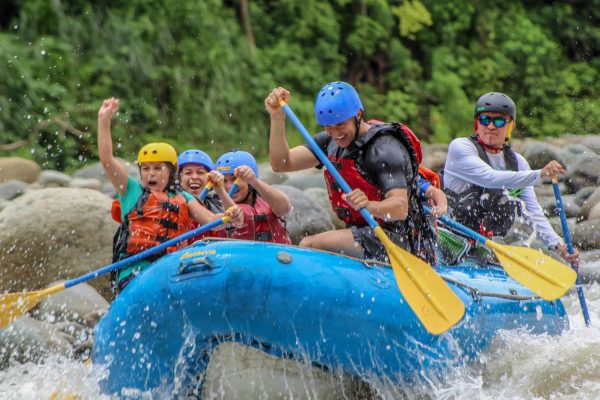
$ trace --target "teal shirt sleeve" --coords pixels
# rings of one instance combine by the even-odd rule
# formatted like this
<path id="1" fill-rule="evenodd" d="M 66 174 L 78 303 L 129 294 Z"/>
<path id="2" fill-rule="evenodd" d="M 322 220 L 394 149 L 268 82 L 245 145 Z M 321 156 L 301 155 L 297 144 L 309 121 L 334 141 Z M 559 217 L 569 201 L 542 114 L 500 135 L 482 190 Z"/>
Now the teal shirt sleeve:
<path id="1" fill-rule="evenodd" d="M 185 191 L 182 191 L 182 193 L 186 199 L 186 202 L 189 203 L 191 201 L 197 199 L 194 196 L 189 193 Z"/>
<path id="2" fill-rule="evenodd" d="M 136 180 L 129 175 L 128 179 L 126 191 L 122 197 L 118 192 L 116 197 L 119 199 L 121 206 L 121 216 L 123 222 L 126 216 L 133 208 L 142 194 L 143 193 L 143 189 L 140 183 Z"/>

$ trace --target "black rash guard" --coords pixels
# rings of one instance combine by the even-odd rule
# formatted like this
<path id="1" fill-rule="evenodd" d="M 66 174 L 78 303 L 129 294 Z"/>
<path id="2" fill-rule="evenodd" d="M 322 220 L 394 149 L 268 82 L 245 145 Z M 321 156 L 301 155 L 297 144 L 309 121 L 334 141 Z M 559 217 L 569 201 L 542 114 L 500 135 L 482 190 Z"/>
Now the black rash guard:
<path id="1" fill-rule="evenodd" d="M 368 143 L 364 157 L 362 155 L 364 150 L 362 145 L 373 136 L 368 131 L 343 150 L 327 132 L 321 132 L 314 137 L 318 145 L 325 153 L 354 160 L 360 173 L 367 181 L 376 186 L 385 194 L 392 189 L 407 189 L 408 183 L 414 179 L 412 166 L 408 152 L 398 139 L 390 135 L 379 135 Z M 316 168 L 323 168 L 321 162 Z"/>

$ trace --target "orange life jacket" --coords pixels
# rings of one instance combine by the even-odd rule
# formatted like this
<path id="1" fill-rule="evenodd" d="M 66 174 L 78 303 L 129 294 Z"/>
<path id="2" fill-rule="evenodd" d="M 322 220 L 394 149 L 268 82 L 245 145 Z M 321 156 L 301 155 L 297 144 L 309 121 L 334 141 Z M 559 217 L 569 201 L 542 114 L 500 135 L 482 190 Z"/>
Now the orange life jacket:
<path id="1" fill-rule="evenodd" d="M 134 207 L 127 215 L 120 228 L 120 234 L 113 251 L 116 258 L 121 259 L 133 255 L 185 233 L 191 229 L 191 220 L 185 196 L 180 192 L 169 198 L 166 192 L 150 191 L 145 189 Z M 186 246 L 187 240 L 177 246 L 169 247 L 167 253 Z M 113 219 L 115 206 L 113 202 Z M 118 215 L 120 216 L 120 209 Z"/>
<path id="2" fill-rule="evenodd" d="M 441 183 L 439 175 L 435 172 L 423 166 L 419 165 L 418 171 L 420 175 L 430 183 L 430 184 L 436 188 L 441 189 Z"/>

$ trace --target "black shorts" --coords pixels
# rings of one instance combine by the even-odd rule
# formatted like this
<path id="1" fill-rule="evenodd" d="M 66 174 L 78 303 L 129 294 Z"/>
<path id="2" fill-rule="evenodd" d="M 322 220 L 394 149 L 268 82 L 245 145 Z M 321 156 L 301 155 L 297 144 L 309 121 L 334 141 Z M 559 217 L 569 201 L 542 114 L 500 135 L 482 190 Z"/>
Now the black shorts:
<path id="1" fill-rule="evenodd" d="M 369 260 L 374 260 L 389 263 L 389 258 L 386 250 L 382 243 L 376 235 L 371 227 L 367 225 L 362 227 L 356 226 L 351 226 L 351 230 L 355 241 L 362 246 L 364 253 L 363 258 Z M 391 241 L 406 250 L 409 251 L 406 240 L 403 236 L 395 232 L 383 229 L 384 231 Z"/>

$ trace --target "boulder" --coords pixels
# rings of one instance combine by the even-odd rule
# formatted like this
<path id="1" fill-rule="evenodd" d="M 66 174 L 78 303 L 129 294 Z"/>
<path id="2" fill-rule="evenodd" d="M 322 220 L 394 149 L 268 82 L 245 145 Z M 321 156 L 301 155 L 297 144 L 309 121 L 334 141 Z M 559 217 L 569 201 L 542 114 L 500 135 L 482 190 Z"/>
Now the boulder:
<path id="1" fill-rule="evenodd" d="M 551 146 L 547 144 L 538 142 L 533 146 L 529 146 L 523 155 L 530 165 L 532 169 L 540 169 L 553 160 L 559 161 L 563 166 L 566 162 L 560 158 L 558 150 Z"/>
<path id="2" fill-rule="evenodd" d="M 299 188 L 297 189 L 304 190 L 310 188 L 319 188 L 326 189 L 326 183 L 322 172 L 316 169 L 312 169 L 310 170 L 296 172 L 292 174 L 288 174 L 288 178 L 281 184 Z"/>
<path id="3" fill-rule="evenodd" d="M 271 185 L 274 184 L 280 184 L 286 180 L 288 175 L 287 173 L 277 173 L 273 172 L 272 167 L 271 169 L 270 163 L 259 163 L 258 166 L 260 179 Z"/>
<path id="4" fill-rule="evenodd" d="M 54 187 L 64 187 L 68 186 L 71 180 L 70 176 L 64 173 L 58 171 L 50 170 L 43 170 L 38 179 L 38 183 L 41 188 Z"/>
<path id="5" fill-rule="evenodd" d="M 102 191 L 103 187 L 103 183 L 99 179 L 93 178 L 74 178 L 69 182 L 68 187 L 77 188 L 90 189 L 95 190 Z"/>
<path id="6" fill-rule="evenodd" d="M 587 219 L 588 216 L 590 212 L 596 205 L 600 203 L 600 188 L 596 188 L 592 194 L 588 196 L 588 197 L 583 203 L 581 206 L 581 211 L 580 213 L 583 218 Z"/>
<path id="7" fill-rule="evenodd" d="M 594 205 L 587 215 L 587 219 L 589 220 L 600 219 L 600 203 L 599 203 L 595 205 Z"/>
<path id="8" fill-rule="evenodd" d="M 594 152 L 598 154 L 600 154 L 600 138 L 596 135 L 587 135 L 582 137 L 582 139 L 580 143 Z"/>
<path id="9" fill-rule="evenodd" d="M 89 327 L 93 327 L 106 312 L 110 304 L 91 286 L 86 283 L 82 283 L 47 297 L 40 302 L 32 312 L 37 319 L 53 323 L 62 322 L 74 322 Z M 60 283 L 60 281 L 50 283 L 49 287 Z"/>
<path id="10" fill-rule="evenodd" d="M 38 363 L 42 361 L 50 354 L 60 354 L 70 356 L 73 352 L 68 335 L 58 330 L 53 325 L 37 321 L 26 314 L 6 327 L 0 330 L 0 369 L 3 369 L 15 362 L 23 363 L 28 362 Z"/>
<path id="11" fill-rule="evenodd" d="M 600 175 L 600 156 L 595 155 L 593 156 L 589 156 L 581 157 L 579 160 L 568 173 L 566 182 L 565 182 L 571 193 L 574 193 L 583 187 L 588 186 L 596 186 L 599 181 Z"/>
<path id="12" fill-rule="evenodd" d="M 0 199 L 6 200 L 10 201 L 24 194 L 28 189 L 30 185 L 22 181 L 16 180 L 11 180 L 4 183 L 0 183 Z"/>
<path id="13" fill-rule="evenodd" d="M 580 252 L 580 263 L 579 274 L 581 278 L 582 282 L 587 283 L 593 281 L 600 281 L 600 250 L 591 250 L 589 251 L 584 251 Z"/>
<path id="14" fill-rule="evenodd" d="M 110 184 L 106 176 L 105 175 L 104 170 L 100 162 L 99 162 L 88 165 L 77 171 L 73 174 L 73 178 L 92 179 L 96 179 L 101 182 L 102 186 L 106 184 Z M 130 176 L 135 179 L 140 180 L 140 176 L 139 169 L 136 163 L 134 163 L 118 158 Z M 114 189 L 112 189 L 112 186 L 108 186 L 112 191 L 114 194 Z"/>
<path id="15" fill-rule="evenodd" d="M 327 190 L 320 188 L 309 188 L 303 191 L 306 195 L 318 204 L 325 210 L 329 213 L 331 220 L 337 229 L 342 229 L 346 227 L 346 225 L 343 221 L 338 218 L 331 205 L 328 195 Z"/>
<path id="16" fill-rule="evenodd" d="M 29 183 L 35 182 L 38 178 L 41 172 L 41 168 L 33 161 L 17 157 L 0 157 L 0 182 L 5 182 L 11 180 L 17 180 Z"/>
<path id="17" fill-rule="evenodd" d="M 73 278 L 111 263 L 112 259 L 112 239 L 118 225 L 110 218 L 111 199 L 102 193 L 87 189 L 49 188 L 29 192 L 13 201 L 0 214 L 0 290 L 18 291 L 23 290 L 39 289 L 56 280 Z M 108 278 L 91 280 L 93 286 L 106 291 L 108 285 Z"/>
<path id="18" fill-rule="evenodd" d="M 592 250 L 600 248 L 600 220 L 596 219 L 594 220 L 589 220 L 583 221 L 575 225 L 574 226 L 571 232 L 572 241 L 575 246 L 583 250 Z"/>
<path id="19" fill-rule="evenodd" d="M 333 229 L 335 228 L 328 213 L 317 203 L 310 198 L 299 189 L 285 185 L 273 185 L 277 188 L 281 190 L 288 195 L 292 203 L 293 209 L 285 218 L 287 228 L 293 244 L 298 244 L 303 237 Z"/>
<path id="20" fill-rule="evenodd" d="M 577 205 L 582 206 L 585 202 L 594 192 L 596 188 L 591 186 L 586 187 L 582 188 L 581 189 L 577 191 L 575 197 L 575 201 Z"/>
<path id="21" fill-rule="evenodd" d="M 423 160 L 421 165 L 433 171 L 437 172 L 444 168 L 447 156 L 447 152 L 438 151 L 430 153 L 423 153 Z"/>

